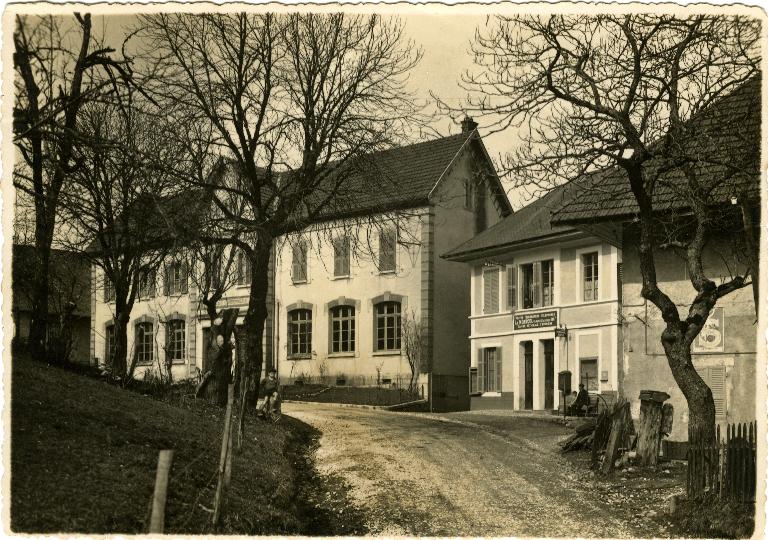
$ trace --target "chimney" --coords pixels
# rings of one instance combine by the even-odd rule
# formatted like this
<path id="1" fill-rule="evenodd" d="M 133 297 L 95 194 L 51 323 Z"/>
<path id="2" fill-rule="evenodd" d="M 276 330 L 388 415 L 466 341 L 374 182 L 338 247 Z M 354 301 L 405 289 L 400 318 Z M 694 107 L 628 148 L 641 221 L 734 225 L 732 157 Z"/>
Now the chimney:
<path id="1" fill-rule="evenodd" d="M 470 134 L 473 130 L 477 128 L 478 124 L 469 116 L 465 115 L 464 119 L 461 122 L 461 130 L 462 134 Z"/>

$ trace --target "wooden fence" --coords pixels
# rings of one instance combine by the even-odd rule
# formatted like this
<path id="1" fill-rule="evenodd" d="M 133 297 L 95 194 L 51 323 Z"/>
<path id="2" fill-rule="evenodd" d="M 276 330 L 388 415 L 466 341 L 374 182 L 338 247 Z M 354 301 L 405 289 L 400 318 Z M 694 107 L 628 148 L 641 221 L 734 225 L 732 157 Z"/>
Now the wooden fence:
<path id="1" fill-rule="evenodd" d="M 714 493 L 721 497 L 754 503 L 756 484 L 756 422 L 727 424 L 725 438 L 721 437 L 720 427 L 717 425 L 715 442 L 704 442 L 701 431 L 689 427 L 689 443 L 687 455 L 688 464 L 687 479 L 687 493 L 691 498 L 708 492 Z"/>

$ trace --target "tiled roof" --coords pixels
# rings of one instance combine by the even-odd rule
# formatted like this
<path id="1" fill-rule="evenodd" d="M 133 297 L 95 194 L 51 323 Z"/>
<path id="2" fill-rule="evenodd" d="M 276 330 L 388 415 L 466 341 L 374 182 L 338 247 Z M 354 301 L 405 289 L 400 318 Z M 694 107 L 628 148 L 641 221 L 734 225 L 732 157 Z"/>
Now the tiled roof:
<path id="1" fill-rule="evenodd" d="M 693 135 L 686 139 L 687 153 L 699 157 L 696 167 L 701 184 L 711 190 L 708 203 L 718 204 L 728 201 L 733 195 L 740 196 L 759 197 L 761 121 L 761 76 L 756 76 L 691 119 L 687 126 Z M 624 170 L 617 167 L 610 167 L 579 178 L 567 185 L 568 198 L 554 213 L 552 222 L 562 224 L 629 218 L 638 210 Z M 685 199 L 675 193 L 675 186 L 683 186 L 685 181 L 681 171 L 677 169 L 664 174 L 654 193 L 653 206 L 655 211 L 681 210 L 686 207 Z M 648 170 L 653 172 L 656 166 L 652 161 Z M 733 166 L 737 166 L 741 172 L 733 173 Z"/>
<path id="2" fill-rule="evenodd" d="M 321 214 L 321 219 L 330 219 L 418 206 L 427 204 L 429 193 L 471 135 L 463 133 L 373 153 L 357 158 L 346 170 L 348 175 L 339 187 L 333 186 L 334 177 L 329 178 L 329 190 L 324 193 L 322 188 L 318 190 L 318 197 L 335 191 L 339 193 Z"/>
<path id="3" fill-rule="evenodd" d="M 442 257 L 451 260 L 465 261 L 472 260 L 489 249 L 504 248 L 511 248 L 522 243 L 574 231 L 573 227 L 565 225 L 551 225 L 551 212 L 563 204 L 567 195 L 565 188 L 561 186 L 551 191 L 545 195 L 505 218 L 466 242 L 446 253 Z"/>

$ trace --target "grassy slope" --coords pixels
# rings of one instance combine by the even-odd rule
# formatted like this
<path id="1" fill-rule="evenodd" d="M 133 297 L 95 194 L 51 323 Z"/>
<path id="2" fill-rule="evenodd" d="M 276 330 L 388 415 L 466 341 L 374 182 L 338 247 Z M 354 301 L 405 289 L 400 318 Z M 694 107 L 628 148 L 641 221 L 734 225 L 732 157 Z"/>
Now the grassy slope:
<path id="1" fill-rule="evenodd" d="M 26 360 L 15 360 L 12 373 L 11 526 L 17 532 L 145 533 L 159 449 L 175 448 L 166 513 L 166 532 L 201 533 L 209 531 L 210 514 L 200 506 L 212 507 L 221 436 L 221 411 L 191 401 L 187 410 L 123 390 L 100 381 Z M 251 534 L 302 533 L 302 509 L 295 506 L 296 484 L 302 460 L 299 450 L 313 435 L 308 426 L 285 416 L 277 426 L 256 421 L 248 426 L 242 452 L 236 455 L 223 532 Z"/>

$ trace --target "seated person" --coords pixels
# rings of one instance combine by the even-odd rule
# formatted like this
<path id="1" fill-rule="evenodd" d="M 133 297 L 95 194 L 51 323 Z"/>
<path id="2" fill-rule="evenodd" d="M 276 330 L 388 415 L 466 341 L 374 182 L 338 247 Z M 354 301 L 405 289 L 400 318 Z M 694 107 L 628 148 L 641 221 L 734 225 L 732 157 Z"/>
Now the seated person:
<path id="1" fill-rule="evenodd" d="M 275 368 L 269 369 L 267 377 L 260 382 L 258 394 L 258 400 L 256 410 L 257 414 L 265 412 L 268 406 L 271 413 L 275 413 L 279 405 L 279 388 L 277 378 L 276 380 L 277 373 Z"/>
<path id="2" fill-rule="evenodd" d="M 579 385 L 579 390 L 576 398 L 572 406 L 573 410 L 577 416 L 583 416 L 586 410 L 588 409 L 590 401 L 589 395 L 585 388 L 583 383 Z"/>
<path id="3" fill-rule="evenodd" d="M 577 397 L 577 392 L 573 391 L 572 393 L 565 396 L 565 400 L 566 414 L 570 415 L 574 415 L 573 409 L 573 405 Z"/>

